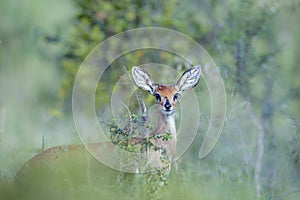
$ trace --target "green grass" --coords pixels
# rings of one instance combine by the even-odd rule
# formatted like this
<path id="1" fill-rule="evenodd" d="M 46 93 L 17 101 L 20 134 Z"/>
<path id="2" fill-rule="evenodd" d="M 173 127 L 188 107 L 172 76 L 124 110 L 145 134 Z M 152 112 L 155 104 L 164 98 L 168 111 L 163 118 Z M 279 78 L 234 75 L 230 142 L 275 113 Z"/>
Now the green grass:
<path id="1" fill-rule="evenodd" d="M 64 30 L 74 12 L 71 1 L 10 1 L 6 0 L 0 2 L 0 92 L 0 200 L 23 199 L 131 199 L 145 199 L 150 198 L 145 178 L 140 175 L 125 175 L 110 169 L 93 164 L 94 168 L 86 168 L 86 163 L 78 157 L 73 160 L 67 160 L 59 164 L 54 174 L 47 170 L 37 171 L 33 170 L 30 177 L 22 183 L 16 183 L 14 179 L 16 173 L 23 163 L 42 150 L 43 144 L 45 148 L 63 144 L 80 143 L 71 117 L 57 111 L 57 93 L 62 75 L 57 60 L 63 48 L 52 44 L 47 44 L 39 37 L 40 31 L 52 35 L 64 35 L 68 30 Z M 257 131 L 243 106 L 244 102 L 237 97 L 228 95 L 228 113 L 225 126 L 220 140 L 211 154 L 203 160 L 198 159 L 197 154 L 203 138 L 209 117 L 209 108 L 200 108 L 208 111 L 207 118 L 203 117 L 201 123 L 201 135 L 196 138 L 194 144 L 179 162 L 174 165 L 166 186 L 158 190 L 157 197 L 161 199 L 190 200 L 197 199 L 213 200 L 256 199 L 255 194 L 254 168 L 255 164 Z M 264 155 L 264 161 L 275 154 L 275 159 L 272 166 L 265 166 L 261 174 L 262 182 L 266 185 L 262 194 L 262 199 L 271 199 L 296 200 L 300 199 L 299 156 L 299 121 L 288 118 L 279 109 L 279 113 L 274 118 L 275 135 L 274 143 L 277 147 L 273 152 Z M 291 68 L 293 62 L 298 63 L 293 54 L 297 50 L 297 45 L 288 45 L 287 51 L 283 52 L 279 62 L 282 69 Z M 297 25 L 297 18 L 291 15 L 284 19 L 286 13 L 282 13 L 282 19 L 276 22 L 287 27 L 280 30 L 292 38 L 298 38 L 299 29 L 295 24 L 296 34 L 292 33 L 287 24 L 281 23 L 288 19 Z M 290 112 L 298 114 L 298 105 L 290 106 L 288 101 L 281 105 L 290 107 Z M 265 183 L 269 176 L 269 171 L 274 171 L 271 184 Z M 285 88 L 281 88 L 277 96 L 282 96 L 286 94 Z M 281 70 L 286 74 L 278 74 L 283 77 L 290 76 L 290 71 Z M 287 78 L 281 81 L 298 82 Z M 281 41 L 285 41 L 286 36 L 280 36 Z"/>

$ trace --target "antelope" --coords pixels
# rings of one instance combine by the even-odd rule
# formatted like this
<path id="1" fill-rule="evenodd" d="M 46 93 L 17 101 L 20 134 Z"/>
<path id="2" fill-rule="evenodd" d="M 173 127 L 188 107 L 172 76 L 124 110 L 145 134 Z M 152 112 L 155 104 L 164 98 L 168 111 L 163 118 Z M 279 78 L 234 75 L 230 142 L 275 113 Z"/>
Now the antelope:
<path id="1" fill-rule="evenodd" d="M 172 156 L 175 150 L 177 140 L 176 133 L 176 128 L 174 116 L 176 105 L 178 101 L 179 96 L 186 90 L 194 87 L 198 84 L 201 73 L 201 69 L 199 65 L 185 71 L 179 79 L 176 84 L 157 84 L 153 82 L 149 74 L 145 71 L 137 67 L 132 67 L 132 73 L 134 82 L 137 87 L 146 91 L 147 91 L 156 98 L 156 103 L 160 106 L 160 110 L 157 114 L 157 126 L 153 135 L 160 135 L 164 133 L 167 133 L 171 135 L 171 139 L 163 141 L 163 138 L 151 139 L 151 141 L 160 151 L 164 149 L 166 153 L 168 161 L 167 169 L 168 173 L 170 171 Z M 162 152 L 158 152 L 150 158 L 148 158 L 150 162 L 161 162 L 160 157 Z M 162 167 L 164 165 L 159 165 Z"/>
<path id="2" fill-rule="evenodd" d="M 152 155 L 151 157 L 147 157 L 149 166 L 154 163 L 161 167 L 166 167 L 167 174 L 169 173 L 173 154 L 176 147 L 176 129 L 174 116 L 176 105 L 178 102 L 179 96 L 186 90 L 193 88 L 198 84 L 201 73 L 201 66 L 194 66 L 184 72 L 177 82 L 176 84 L 158 84 L 154 83 L 149 74 L 144 70 L 138 67 L 132 67 L 132 75 L 134 84 L 139 88 L 148 92 L 155 97 L 156 101 L 160 108 L 157 118 L 158 121 L 154 133 L 150 134 L 150 140 L 156 148 L 156 150 L 149 150 Z M 28 161 L 22 166 L 17 174 L 17 178 L 21 179 L 31 172 L 33 173 L 37 173 L 36 169 L 39 169 L 46 166 L 47 174 L 51 174 L 51 170 L 56 170 L 57 166 L 61 168 L 67 167 L 66 171 L 71 173 L 71 169 L 76 165 L 86 164 L 87 170 L 96 169 L 101 174 L 101 170 L 109 170 L 108 168 L 99 162 L 94 162 L 95 164 L 90 164 L 86 159 L 90 160 L 91 158 L 83 145 L 68 145 L 64 146 L 57 146 L 46 150 L 38 154 Z M 100 145 L 105 145 L 113 152 L 114 146 L 111 142 L 103 143 L 90 144 L 90 149 L 96 148 Z M 160 157 L 163 150 L 165 151 L 168 160 L 167 165 L 161 161 Z M 172 136 L 166 140 L 160 137 L 153 137 L 151 136 L 167 133 Z M 116 175 L 116 171 L 111 169 L 112 176 Z M 77 169 L 82 172 L 83 168 Z M 97 173 L 91 177 L 97 176 Z M 89 172 L 87 176 L 91 176 Z M 108 175 L 108 173 L 104 173 L 103 174 Z"/>

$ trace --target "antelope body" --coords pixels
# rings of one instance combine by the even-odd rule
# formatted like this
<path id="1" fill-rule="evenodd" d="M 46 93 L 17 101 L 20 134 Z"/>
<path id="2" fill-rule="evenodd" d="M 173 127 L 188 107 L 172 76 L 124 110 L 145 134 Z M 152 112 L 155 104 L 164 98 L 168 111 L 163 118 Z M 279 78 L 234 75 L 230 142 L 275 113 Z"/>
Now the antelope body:
<path id="1" fill-rule="evenodd" d="M 150 135 L 150 136 L 150 140 L 157 149 L 156 151 L 148 152 L 151 157 L 147 157 L 147 161 L 150 167 L 153 165 L 167 168 L 167 173 L 169 173 L 173 153 L 176 147 L 176 129 L 174 115 L 176 104 L 182 92 L 197 85 L 201 74 L 201 69 L 198 65 L 184 72 L 176 84 L 157 84 L 153 82 L 149 74 L 141 68 L 137 67 L 132 67 L 132 74 L 135 85 L 139 88 L 147 91 L 156 98 L 156 103 L 162 108 L 158 111 L 157 126 L 154 133 Z M 19 171 L 17 175 L 17 179 L 22 181 L 22 180 L 35 174 L 35 178 L 40 177 L 45 173 L 52 177 L 52 173 L 61 174 L 67 174 L 76 173 L 74 177 L 81 176 L 75 179 L 86 180 L 85 183 L 89 184 L 90 181 L 94 179 L 101 180 L 108 176 L 109 182 L 116 179 L 112 177 L 117 177 L 118 173 L 117 171 L 105 166 L 89 155 L 86 149 L 83 145 L 67 145 L 53 147 L 38 154 L 24 164 Z M 100 143 L 90 144 L 88 150 L 99 147 L 99 145 L 105 146 L 113 151 L 115 147 L 112 143 L 106 142 L 108 143 Z M 163 140 L 162 138 L 155 138 L 151 137 L 156 134 L 162 134 L 164 133 L 171 134 L 171 139 L 167 140 Z M 169 162 L 167 164 L 161 163 L 161 151 L 164 150 L 167 156 Z M 76 171 L 72 171 L 75 167 Z M 64 169 L 61 171 L 57 170 L 59 169 Z"/>

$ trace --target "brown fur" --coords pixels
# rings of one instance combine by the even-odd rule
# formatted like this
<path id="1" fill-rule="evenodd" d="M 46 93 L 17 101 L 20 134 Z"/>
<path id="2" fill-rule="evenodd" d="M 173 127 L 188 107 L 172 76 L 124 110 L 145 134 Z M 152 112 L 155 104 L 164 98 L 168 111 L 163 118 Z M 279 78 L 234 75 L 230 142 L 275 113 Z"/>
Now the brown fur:
<path id="1" fill-rule="evenodd" d="M 173 100 L 173 97 L 176 92 L 179 92 L 177 87 L 173 84 L 158 84 L 156 85 L 155 86 L 155 93 L 157 93 L 161 95 L 162 101 L 158 103 L 159 105 L 163 106 L 165 104 L 166 100 L 167 98 L 171 104 L 175 109 L 176 105 L 177 102 Z"/>

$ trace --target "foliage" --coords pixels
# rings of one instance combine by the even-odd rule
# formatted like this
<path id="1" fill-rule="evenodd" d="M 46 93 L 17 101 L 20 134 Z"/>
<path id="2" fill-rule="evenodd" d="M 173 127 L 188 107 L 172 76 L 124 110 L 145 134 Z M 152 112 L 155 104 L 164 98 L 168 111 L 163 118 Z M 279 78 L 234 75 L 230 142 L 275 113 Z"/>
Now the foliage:
<path id="1" fill-rule="evenodd" d="M 188 151 L 172 169 L 172 175 L 165 181 L 169 184 L 157 194 L 165 199 L 255 199 L 256 185 L 255 175 L 259 174 L 261 199 L 299 199 L 300 142 L 300 105 L 299 56 L 300 30 L 298 24 L 300 5 L 298 1 L 235 1 L 207 0 L 193 1 L 181 1 L 173 0 L 169 2 L 137 0 L 113 1 L 101 0 L 75 0 L 71 6 L 59 1 L 55 3 L 30 1 L 26 2 L 2 1 L 0 5 L 1 12 L 0 47 L 0 88 L 4 95 L 0 96 L 0 199 L 23 199 L 32 190 L 31 199 L 37 198 L 36 189 L 41 186 L 39 182 L 28 184 L 25 190 L 20 190 L 9 181 L 22 163 L 43 149 L 44 139 L 46 148 L 60 144 L 74 143 L 79 141 L 72 120 L 66 113 L 70 111 L 72 86 L 78 68 L 85 57 L 98 43 L 119 32 L 138 27 L 156 26 L 174 29 L 190 36 L 203 45 L 215 61 L 221 72 L 226 88 L 228 100 L 228 112 L 222 136 L 212 153 L 202 161 L 198 159 L 197 153 L 208 125 L 210 112 L 209 108 L 202 106 L 201 121 L 199 134 Z M 79 180 L 72 182 L 72 177 L 63 180 L 58 177 L 48 177 L 53 187 L 55 195 L 64 194 L 65 199 L 110 197 L 123 198 L 140 199 L 138 185 L 144 181 L 130 185 L 120 174 L 120 183 L 123 183 L 123 190 L 118 190 L 117 186 L 104 185 L 98 182 L 83 187 Z M 111 65 L 111 69 L 115 66 L 124 66 L 129 68 L 137 63 L 147 63 L 151 62 L 164 63 L 176 69 L 188 66 L 185 61 L 166 52 L 146 50 L 127 53 Z M 107 71 L 103 85 L 97 88 L 96 106 L 97 110 L 102 103 L 108 102 L 113 82 L 125 72 Z M 261 170 L 258 174 L 256 169 L 258 154 L 258 131 L 261 126 L 263 134 L 263 158 L 261 162 Z M 128 137 L 126 128 L 117 127 L 113 122 L 108 127 L 115 134 L 117 142 Z M 209 105 L 209 95 L 200 84 L 201 90 L 196 89 L 201 105 Z M 70 22 L 66 17 L 70 12 L 75 14 Z M 56 91 L 59 86 L 58 97 L 61 101 L 56 105 Z M 65 113 L 57 111 L 62 102 Z M 56 61 L 58 56 L 61 69 L 58 69 Z M 130 146 L 129 151 L 139 151 Z M 147 191 L 155 191 L 156 185 Z M 50 198 L 48 192 L 44 198 Z M 63 182 L 56 185 L 56 180 Z M 101 96 L 103 90 L 108 92 Z M 149 98 L 144 101 L 151 103 Z M 59 56 L 63 49 L 63 56 Z M 164 137 L 168 138 L 167 132 Z"/>
<path id="2" fill-rule="evenodd" d="M 133 1 L 129 0 L 122 2 L 87 0 L 77 0 L 76 4 L 78 11 L 72 32 L 66 44 L 68 50 L 62 60 L 62 65 L 66 74 L 62 88 L 63 94 L 70 94 L 76 71 L 80 63 L 97 43 L 119 32 L 138 27 L 149 26 L 158 26 L 178 30 L 190 36 L 205 46 L 218 64 L 224 79 L 226 88 L 233 98 L 228 100 L 238 100 L 237 104 L 245 102 L 249 104 L 246 115 L 251 122 L 258 121 L 248 132 L 258 135 L 250 140 L 252 146 L 261 145 L 250 149 L 250 159 L 254 161 L 244 170 L 255 173 L 260 179 L 255 180 L 257 187 L 263 187 L 262 191 L 256 191 L 258 195 L 270 196 L 280 189 L 270 183 L 274 182 L 272 174 L 276 174 L 277 169 L 276 165 L 282 165 L 275 162 L 279 149 L 275 143 L 279 143 L 277 135 L 281 135 L 276 131 L 277 127 L 275 121 L 281 118 L 275 117 L 277 112 L 282 112 L 280 97 L 275 95 L 277 91 L 281 91 L 285 86 L 275 85 L 278 81 L 280 70 L 276 59 L 280 52 L 280 47 L 276 40 L 277 35 L 274 29 L 273 20 L 282 12 L 287 12 L 290 5 L 280 4 L 275 2 L 263 1 L 264 2 L 250 0 L 237 2 L 233 1 L 201 1 L 201 4 L 184 5 L 178 1 L 167 3 L 156 1 Z M 110 65 L 112 66 L 132 66 L 138 63 L 158 62 L 167 64 L 175 68 L 179 66 L 185 65 L 185 61 L 165 52 L 161 52 L 150 50 L 142 50 L 126 54 Z M 106 74 L 106 78 L 96 94 L 96 108 L 109 100 L 109 93 L 104 94 L 103 91 L 112 91 L 112 85 L 121 74 L 112 70 Z M 224 132 L 225 138 L 228 136 L 237 137 L 237 133 L 228 133 Z M 262 162 L 263 170 L 254 166 Z M 238 122 L 229 121 L 235 129 Z M 227 159 L 234 155 L 228 154 L 221 159 Z M 264 160 L 258 155 L 265 154 Z M 245 161 L 249 158 L 240 158 Z M 257 130 L 262 126 L 261 132 Z M 63 99 L 69 95 L 63 95 Z M 252 173 L 247 175 L 254 177 Z M 167 140 L 169 135 L 165 135 Z M 164 137 L 158 135 L 155 137 Z"/>
<path id="3" fill-rule="evenodd" d="M 184 24 L 178 20 L 169 18 L 173 7 L 169 5 L 175 2 L 168 2 L 137 0 L 128 0 L 120 2 L 113 1 L 87 0 L 76 0 L 75 4 L 78 10 L 74 24 L 70 26 L 71 31 L 70 36 L 66 39 L 64 45 L 68 48 L 62 58 L 61 63 L 65 73 L 62 86 L 59 93 L 62 100 L 65 98 L 69 99 L 71 90 L 77 70 L 81 63 L 92 49 L 103 40 L 123 31 L 139 27 L 158 26 L 175 29 L 177 29 Z M 149 50 L 150 51 L 138 51 L 130 53 L 117 60 L 110 66 L 132 66 L 140 61 L 147 63 L 147 61 L 153 61 L 153 58 L 158 57 L 162 59 L 171 61 L 175 57 L 169 54 L 158 55 L 161 53 Z M 111 90 L 111 84 L 107 84 L 107 82 L 114 82 L 118 76 L 115 72 L 104 75 L 106 78 L 104 84 L 100 89 Z M 100 105 L 108 100 L 108 97 L 103 97 L 103 94 L 96 94 L 97 105 Z M 66 106 L 69 106 L 69 101 L 66 101 Z"/>
<path id="4" fill-rule="evenodd" d="M 141 133 L 153 133 L 154 131 L 149 123 L 142 118 L 135 115 L 131 115 L 122 120 L 124 127 L 119 127 L 115 121 L 107 123 L 106 124 L 109 128 L 109 136 L 112 142 L 117 146 L 129 152 L 140 153 L 146 156 L 148 151 L 159 151 L 161 154 L 160 158 L 162 163 L 166 164 L 166 168 L 161 168 L 149 169 L 153 172 L 149 173 L 141 174 L 139 181 L 144 184 L 146 189 L 147 195 L 150 199 L 155 199 L 163 186 L 167 185 L 167 178 L 169 174 L 168 169 L 168 165 L 170 161 L 167 155 L 166 149 L 154 145 L 151 140 L 157 140 L 162 139 L 162 141 L 172 140 L 172 134 L 168 132 L 169 133 L 161 133 L 151 134 L 145 137 L 146 138 L 141 137 Z M 142 158 L 138 158 L 140 163 L 145 164 Z M 120 172 L 121 176 L 124 172 Z M 127 118 L 129 120 L 124 120 Z"/>

